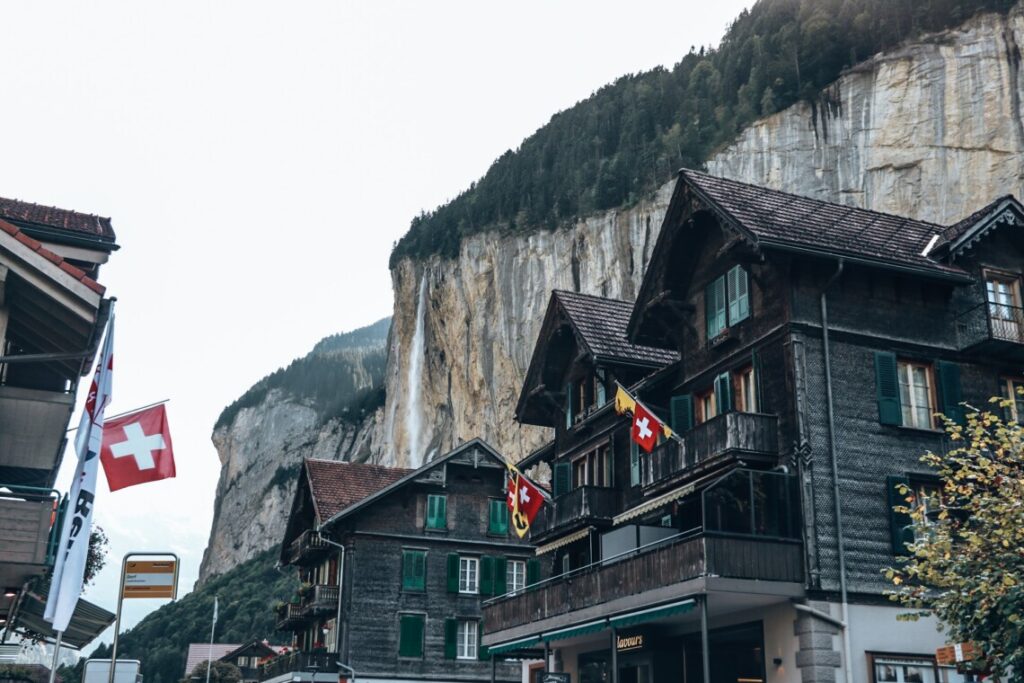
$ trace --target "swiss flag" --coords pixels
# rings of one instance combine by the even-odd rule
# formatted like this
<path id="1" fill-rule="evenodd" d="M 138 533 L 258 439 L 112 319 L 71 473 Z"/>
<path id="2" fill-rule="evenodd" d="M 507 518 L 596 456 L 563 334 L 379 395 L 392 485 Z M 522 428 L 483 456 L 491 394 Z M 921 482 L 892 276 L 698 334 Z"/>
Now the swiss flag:
<path id="1" fill-rule="evenodd" d="M 104 425 L 101 458 L 110 490 L 114 491 L 135 485 L 176 476 L 171 437 L 167 421 L 165 406 L 161 405 L 114 419 L 108 419 Z"/>
<path id="2" fill-rule="evenodd" d="M 633 414 L 633 421 L 631 429 L 631 438 L 649 454 L 657 443 L 658 436 L 663 430 L 663 424 L 641 404 L 637 401 Z"/>

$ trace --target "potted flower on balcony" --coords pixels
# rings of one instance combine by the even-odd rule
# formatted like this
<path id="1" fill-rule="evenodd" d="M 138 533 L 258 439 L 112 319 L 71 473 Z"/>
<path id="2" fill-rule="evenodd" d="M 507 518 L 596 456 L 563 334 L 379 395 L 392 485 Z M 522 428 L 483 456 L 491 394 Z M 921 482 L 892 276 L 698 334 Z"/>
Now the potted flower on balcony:
<path id="1" fill-rule="evenodd" d="M 312 584 L 308 582 L 302 582 L 297 591 L 300 598 L 306 598 L 311 592 L 313 588 Z"/>

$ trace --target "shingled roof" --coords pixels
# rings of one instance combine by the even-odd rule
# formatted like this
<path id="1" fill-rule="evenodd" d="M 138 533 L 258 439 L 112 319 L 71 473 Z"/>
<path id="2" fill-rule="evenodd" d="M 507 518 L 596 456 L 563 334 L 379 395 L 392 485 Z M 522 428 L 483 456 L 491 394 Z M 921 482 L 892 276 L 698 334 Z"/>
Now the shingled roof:
<path id="1" fill-rule="evenodd" d="M 308 458 L 305 462 L 318 523 L 322 523 L 331 518 L 340 511 L 396 482 L 414 470 L 363 463 L 342 462 Z"/>
<path id="2" fill-rule="evenodd" d="M 684 169 L 680 173 L 682 180 L 723 219 L 760 246 L 801 248 L 906 268 L 925 273 L 966 278 L 968 274 L 962 268 L 921 255 L 935 236 L 942 238 L 945 226 L 879 212 L 832 203 Z"/>
<path id="3" fill-rule="evenodd" d="M 0 198 L 0 217 L 14 223 L 20 227 L 37 226 L 75 233 L 90 237 L 113 241 L 115 237 L 110 218 L 97 216 L 64 209 L 4 198 Z"/>
<path id="4" fill-rule="evenodd" d="M 554 290 L 552 294 L 562 307 L 582 342 L 595 358 L 641 364 L 653 367 L 660 367 L 679 360 L 677 352 L 652 347 L 633 344 L 627 339 L 627 327 L 634 304 L 630 302 L 561 290 Z"/>

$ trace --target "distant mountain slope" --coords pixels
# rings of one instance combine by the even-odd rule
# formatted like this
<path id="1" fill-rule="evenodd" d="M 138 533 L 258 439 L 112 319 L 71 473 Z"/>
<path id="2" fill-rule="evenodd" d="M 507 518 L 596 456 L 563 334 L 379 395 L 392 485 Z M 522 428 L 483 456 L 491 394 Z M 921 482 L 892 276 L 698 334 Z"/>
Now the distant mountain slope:
<path id="1" fill-rule="evenodd" d="M 309 353 L 259 381 L 222 412 L 211 436 L 222 464 L 214 508 L 214 518 L 200 573 L 201 583 L 279 542 L 290 506 L 299 467 L 304 457 L 365 461 L 381 450 L 372 447 L 374 438 L 379 438 L 380 413 L 385 400 L 384 377 L 390 321 L 388 317 L 369 326 L 323 339 Z"/>
<path id="2" fill-rule="evenodd" d="M 924 32 L 952 28 L 979 11 L 1007 12 L 1015 0 L 760 0 L 737 17 L 716 49 L 691 50 L 672 70 L 658 69 L 623 77 L 570 108 L 560 112 L 516 149 L 500 156 L 481 179 L 444 206 L 417 217 L 391 254 L 392 268 L 403 258 L 455 257 L 464 238 L 487 230 L 527 233 L 564 226 L 585 215 L 633 203 L 668 180 L 682 166 L 697 168 L 757 118 L 777 112 L 801 99 L 828 107 L 828 101 L 818 102 L 820 90 L 838 77 L 842 70 Z"/>
<path id="3" fill-rule="evenodd" d="M 177 683 L 184 675 L 185 658 L 189 643 L 209 641 L 214 595 L 219 599 L 219 615 L 215 636 L 216 642 L 239 643 L 266 638 L 273 643 L 286 644 L 281 634 L 276 632 L 273 605 L 276 601 L 288 601 L 299 587 L 294 572 L 281 573 L 276 570 L 276 551 L 269 550 L 243 563 L 176 601 L 165 605 L 146 616 L 143 620 L 120 636 L 118 658 L 139 659 L 142 664 L 142 674 L 146 683 Z M 77 666 L 62 669 L 65 683 L 80 683 L 83 658 Z M 110 658 L 110 646 L 102 645 L 91 656 L 98 658 Z"/>

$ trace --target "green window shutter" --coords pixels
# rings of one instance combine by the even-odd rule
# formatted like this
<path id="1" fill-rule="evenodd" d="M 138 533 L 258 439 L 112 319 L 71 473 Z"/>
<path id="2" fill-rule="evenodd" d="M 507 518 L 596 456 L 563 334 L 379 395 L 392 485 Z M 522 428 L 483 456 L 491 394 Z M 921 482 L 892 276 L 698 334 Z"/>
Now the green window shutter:
<path id="1" fill-rule="evenodd" d="M 565 391 L 566 391 L 566 402 L 565 406 L 566 418 L 566 429 L 572 428 L 575 411 L 575 395 L 573 390 L 574 388 L 572 383 L 567 383 Z"/>
<path id="2" fill-rule="evenodd" d="M 691 429 L 693 425 L 693 399 L 692 394 L 686 394 L 672 397 L 670 413 L 671 422 L 670 426 L 673 431 L 679 434 L 683 434 Z"/>
<path id="3" fill-rule="evenodd" d="M 874 356 L 876 379 L 876 390 L 880 423 L 887 425 L 902 425 L 902 415 L 896 357 L 892 352 L 875 352 Z"/>
<path id="4" fill-rule="evenodd" d="M 630 486 L 639 486 L 641 477 L 639 448 L 637 443 L 630 438 Z"/>
<path id="5" fill-rule="evenodd" d="M 493 595 L 503 595 L 508 591 L 507 584 L 507 559 L 501 555 L 494 558 L 494 572 Z"/>
<path id="6" fill-rule="evenodd" d="M 505 499 L 499 500 L 493 499 L 489 501 L 489 516 L 488 533 L 498 535 L 507 534 L 508 528 L 508 507 Z"/>
<path id="7" fill-rule="evenodd" d="M 408 590 L 421 591 L 425 589 L 425 555 L 424 551 L 407 550 L 403 550 L 403 581 L 402 585 L 404 590 Z"/>
<path id="8" fill-rule="evenodd" d="M 954 363 L 939 360 L 936 364 L 937 382 L 939 401 L 938 409 L 947 417 L 958 423 L 964 423 L 964 408 L 960 403 L 962 399 L 962 394 L 960 376 L 960 366 Z"/>
<path id="9" fill-rule="evenodd" d="M 728 325 L 733 325 L 749 317 L 749 286 L 748 275 L 745 269 L 740 266 L 734 266 L 728 273 Z"/>
<path id="10" fill-rule="evenodd" d="M 458 622 L 456 619 L 449 618 L 445 620 L 445 658 L 455 660 L 457 652 L 456 646 Z"/>
<path id="11" fill-rule="evenodd" d="M 480 595 L 494 595 L 494 564 L 492 556 L 483 555 L 480 560 L 479 570 L 480 574 L 479 579 L 479 591 Z"/>
<path id="12" fill-rule="evenodd" d="M 423 657 L 423 642 L 424 620 L 423 615 L 413 615 L 405 614 L 400 616 L 399 657 Z"/>
<path id="13" fill-rule="evenodd" d="M 571 485 L 571 473 L 570 464 L 565 462 L 555 464 L 553 482 L 553 496 L 557 497 L 569 492 Z"/>
<path id="14" fill-rule="evenodd" d="M 526 563 L 526 585 L 529 586 L 539 583 L 540 579 L 540 562 L 536 559 L 529 559 Z"/>
<path id="15" fill-rule="evenodd" d="M 447 591 L 450 593 L 458 593 L 459 589 L 460 561 L 458 553 L 450 553 L 447 557 Z"/>
<path id="16" fill-rule="evenodd" d="M 428 497 L 427 523 L 426 525 L 428 529 L 446 529 L 446 496 L 431 494 Z"/>
<path id="17" fill-rule="evenodd" d="M 715 386 L 715 394 L 717 413 L 719 415 L 733 411 L 732 388 L 731 375 L 727 372 L 719 375 L 714 382 Z"/>
<path id="18" fill-rule="evenodd" d="M 710 340 L 718 336 L 726 328 L 726 290 L 725 275 L 710 283 L 705 289 L 705 307 L 707 339 Z"/>
<path id="19" fill-rule="evenodd" d="M 888 507 L 890 520 L 891 548 L 894 555 L 899 556 L 907 556 L 906 544 L 914 542 L 913 525 L 912 517 L 907 513 L 897 512 L 893 508 L 897 506 L 908 506 L 906 499 L 897 489 L 898 484 L 909 486 L 909 479 L 904 476 L 887 476 L 886 481 Z"/>
<path id="20" fill-rule="evenodd" d="M 482 645 L 482 640 L 484 632 L 483 629 L 483 621 L 481 620 L 478 624 L 477 644 L 478 652 L 478 659 L 482 661 L 488 659 L 488 649 Z"/>

